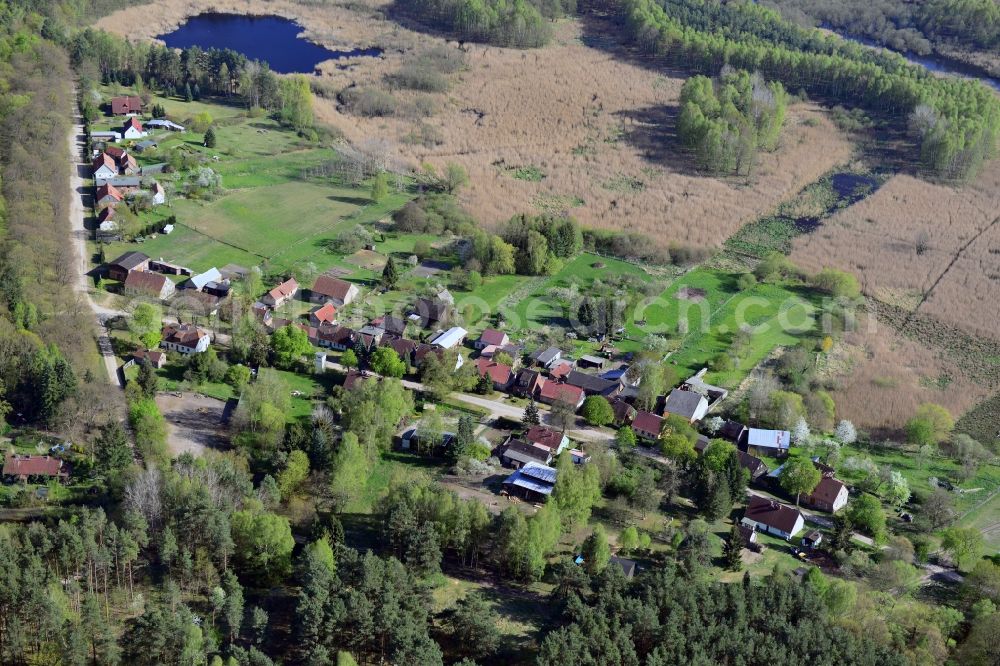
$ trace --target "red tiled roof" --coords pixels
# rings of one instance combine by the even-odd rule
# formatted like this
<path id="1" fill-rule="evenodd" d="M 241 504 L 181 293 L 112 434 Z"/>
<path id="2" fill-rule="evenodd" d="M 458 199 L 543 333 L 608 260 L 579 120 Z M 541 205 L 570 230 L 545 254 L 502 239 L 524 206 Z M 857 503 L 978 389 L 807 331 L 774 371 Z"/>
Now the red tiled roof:
<path id="1" fill-rule="evenodd" d="M 633 430 L 649 433 L 656 435 L 660 433 L 662 427 L 663 419 L 655 414 L 645 411 L 638 411 L 632 422 L 632 426 Z"/>
<path id="2" fill-rule="evenodd" d="M 292 295 L 298 290 L 298 283 L 294 278 L 290 278 L 269 291 L 269 295 L 276 301 L 277 301 Z"/>
<path id="3" fill-rule="evenodd" d="M 834 478 L 824 476 L 807 499 L 809 504 L 822 503 L 832 505 L 842 490 L 845 486 L 842 482 Z"/>
<path id="4" fill-rule="evenodd" d="M 140 97 L 136 96 L 119 96 L 111 99 L 111 107 L 113 115 L 121 115 L 127 113 L 142 111 L 142 101 Z"/>
<path id="5" fill-rule="evenodd" d="M 327 303 L 322 306 L 312 310 L 310 314 L 322 323 L 333 323 L 336 319 L 337 308 L 332 303 Z"/>
<path id="6" fill-rule="evenodd" d="M 525 435 L 525 439 L 530 443 L 543 446 L 555 451 L 559 446 L 563 437 L 562 433 L 547 427 L 539 425 L 535 425 L 530 428 Z"/>
<path id="7" fill-rule="evenodd" d="M 489 359 L 480 358 L 476 360 L 476 368 L 480 376 L 489 375 L 491 379 L 495 384 L 504 385 L 510 381 L 512 373 L 511 367 L 504 364 L 496 363 Z"/>
<path id="8" fill-rule="evenodd" d="M 114 218 L 116 211 L 115 207 L 113 205 L 109 205 L 109 206 L 102 209 L 99 213 L 97 218 L 99 224 Z"/>
<path id="9" fill-rule="evenodd" d="M 566 402 L 575 405 L 581 401 L 584 395 L 584 391 L 578 387 L 552 382 L 547 382 L 540 388 L 540 397 L 551 400 Z"/>
<path id="10" fill-rule="evenodd" d="M 123 197 L 122 193 L 112 185 L 108 184 L 104 184 L 97 188 L 96 198 L 99 201 L 107 196 L 111 196 L 118 201 L 122 201 Z"/>
<path id="11" fill-rule="evenodd" d="M 313 292 L 324 296 L 332 297 L 342 301 L 345 300 L 349 291 L 353 285 L 351 283 L 326 275 L 321 275 L 316 280 L 312 289 Z"/>
<path id="12" fill-rule="evenodd" d="M 485 329 L 480 336 L 480 342 L 486 345 L 490 345 L 501 346 L 505 343 L 507 336 L 504 332 L 494 329 Z"/>
<path id="13" fill-rule="evenodd" d="M 116 172 L 117 172 L 117 165 L 114 159 L 110 155 L 105 152 L 98 154 L 95 158 L 92 165 L 95 172 L 102 167 L 106 167 Z"/>
<path id="14" fill-rule="evenodd" d="M 154 365 L 158 365 L 163 360 L 165 353 L 160 351 L 146 350 L 139 349 L 132 353 L 133 358 L 140 361 L 143 360 L 147 360 Z"/>
<path id="15" fill-rule="evenodd" d="M 132 291 L 136 291 L 158 296 L 161 294 L 164 286 L 168 279 L 162 274 L 144 271 L 130 271 L 123 285 L 126 290 Z"/>
<path id="16" fill-rule="evenodd" d="M 126 155 L 126 150 L 119 146 L 109 146 L 105 148 L 104 152 L 117 162 L 119 160 Z"/>
<path id="17" fill-rule="evenodd" d="M 18 476 L 59 476 L 62 472 L 62 463 L 60 459 L 48 456 L 39 456 L 10 454 L 6 457 L 3 469 L 3 475 Z"/>
<path id="18" fill-rule="evenodd" d="M 200 339 L 208 335 L 205 331 L 192 324 L 169 324 L 163 328 L 162 337 L 164 341 L 188 347 L 194 348 Z"/>
<path id="19" fill-rule="evenodd" d="M 124 122 L 123 130 L 127 130 L 131 127 L 135 128 L 137 131 L 142 132 L 142 125 L 140 121 L 135 117 L 130 117 Z"/>
<path id="20" fill-rule="evenodd" d="M 549 370 L 549 374 L 552 379 L 561 379 L 566 377 L 573 369 L 573 364 L 568 361 L 561 361 L 555 365 Z"/>

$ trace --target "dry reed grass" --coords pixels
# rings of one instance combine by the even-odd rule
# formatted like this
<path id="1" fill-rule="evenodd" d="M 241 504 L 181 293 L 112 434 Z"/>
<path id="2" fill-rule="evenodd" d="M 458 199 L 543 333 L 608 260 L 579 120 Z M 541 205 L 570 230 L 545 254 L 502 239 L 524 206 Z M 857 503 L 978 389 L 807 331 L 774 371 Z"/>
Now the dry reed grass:
<path id="1" fill-rule="evenodd" d="M 1000 161 L 992 161 L 974 182 L 960 188 L 932 184 L 904 175 L 893 176 L 876 194 L 828 219 L 816 232 L 796 239 L 791 259 L 809 270 L 831 265 L 857 274 L 865 292 L 878 300 L 934 317 L 977 335 L 998 336 L 997 325 L 1000 315 Z"/>
<path id="2" fill-rule="evenodd" d="M 950 359 L 939 351 L 902 336 L 884 323 L 870 328 L 868 317 L 863 317 L 858 330 L 847 334 L 831 355 L 833 359 L 828 373 L 836 378 L 838 387 L 831 392 L 836 402 L 838 417 L 849 419 L 862 428 L 879 434 L 899 430 L 920 405 L 927 402 L 941 404 L 957 417 L 992 393 L 991 388 L 971 378 Z"/>
<path id="3" fill-rule="evenodd" d="M 527 51 L 466 44 L 468 69 L 458 76 L 451 92 L 436 96 L 439 109 L 433 117 L 419 121 L 407 117 L 359 118 L 340 112 L 334 100 L 316 99 L 316 114 L 321 121 L 338 128 L 351 143 L 381 136 L 394 141 L 400 157 L 411 165 L 460 163 L 470 172 L 471 184 L 462 195 L 463 202 L 484 224 L 497 224 L 520 212 L 566 208 L 586 226 L 643 232 L 660 244 L 718 245 L 745 223 L 764 214 L 836 164 L 848 160 L 853 148 L 814 105 L 796 104 L 791 110 L 780 150 L 763 156 L 752 182 L 701 177 L 690 172 L 682 155 L 671 154 L 665 129 L 675 111 L 684 78 L 631 64 L 622 54 L 583 44 L 583 28 L 577 20 L 558 23 L 554 41 L 545 48 Z M 185 16 L 209 10 L 242 13 L 272 13 L 296 19 L 306 28 L 306 36 L 330 47 L 379 45 L 387 50 L 383 58 L 326 63 L 320 66 L 324 82 L 334 87 L 384 85 L 384 79 L 420 49 L 444 42 L 381 18 L 382 0 L 369 1 L 369 14 L 335 5 L 304 6 L 281 0 L 167 0 L 158 4 L 123 10 L 101 20 L 98 26 L 136 38 L 151 38 L 181 23 Z M 431 148 L 403 143 L 418 121 L 436 128 L 442 143 Z M 547 176 L 539 182 L 520 181 L 498 165 L 539 167 Z M 413 93 L 393 93 L 405 103 Z"/>

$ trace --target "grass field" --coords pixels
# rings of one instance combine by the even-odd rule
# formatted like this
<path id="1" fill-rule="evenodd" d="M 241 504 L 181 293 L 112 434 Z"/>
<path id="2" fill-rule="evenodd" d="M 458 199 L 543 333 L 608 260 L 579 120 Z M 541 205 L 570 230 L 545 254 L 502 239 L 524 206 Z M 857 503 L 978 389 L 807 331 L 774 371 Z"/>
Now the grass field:
<path id="1" fill-rule="evenodd" d="M 160 146 L 139 156 L 143 164 L 168 161 L 177 151 L 202 157 L 201 165 L 221 175 L 222 191 L 205 199 L 184 198 L 183 190 L 193 171 L 182 170 L 157 176 L 167 189 L 167 204 L 140 215 L 141 222 L 153 225 L 172 215 L 177 218 L 173 234 L 146 238 L 141 245 L 123 242 L 109 244 L 105 252 L 110 258 L 128 250 L 139 249 L 149 255 L 189 267 L 196 272 L 233 263 L 248 267 L 266 263 L 270 269 L 287 270 L 309 262 L 321 271 L 339 264 L 357 271 L 362 279 L 370 277 L 370 271 L 346 264 L 326 250 L 325 243 L 342 231 L 385 218 L 413 196 L 406 192 L 393 192 L 376 204 L 370 198 L 367 185 L 345 185 L 329 175 L 328 166 L 340 159 L 336 151 L 319 143 L 311 143 L 269 118 L 249 116 L 246 111 L 223 100 L 190 102 L 158 97 L 153 102 L 164 105 L 169 115 L 189 127 L 185 132 L 153 132 Z M 204 147 L 202 134 L 190 131 L 190 119 L 207 111 L 215 121 L 217 144 L 214 149 Z M 395 240 L 399 249 L 414 240 Z"/>

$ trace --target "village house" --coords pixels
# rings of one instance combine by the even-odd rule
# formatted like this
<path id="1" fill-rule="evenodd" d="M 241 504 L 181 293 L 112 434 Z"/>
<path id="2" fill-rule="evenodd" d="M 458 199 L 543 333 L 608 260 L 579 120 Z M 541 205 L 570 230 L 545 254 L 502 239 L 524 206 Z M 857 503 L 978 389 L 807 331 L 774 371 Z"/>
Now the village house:
<path id="1" fill-rule="evenodd" d="M 561 350 L 556 347 L 549 347 L 544 349 L 536 351 L 531 357 L 532 361 L 538 366 L 548 369 L 555 363 L 561 359 L 562 354 Z"/>
<path id="2" fill-rule="evenodd" d="M 573 369 L 565 378 L 566 384 L 579 387 L 588 395 L 600 395 L 606 397 L 613 397 L 619 393 L 621 389 L 621 384 L 615 381 L 610 381 L 597 376 L 581 372 Z"/>
<path id="3" fill-rule="evenodd" d="M 116 219 L 117 213 L 115 206 L 109 206 L 104 208 L 98 213 L 96 233 L 99 240 L 106 240 L 114 238 L 118 236 L 119 224 Z"/>
<path id="4" fill-rule="evenodd" d="M 148 271 L 130 271 L 123 284 L 122 288 L 123 294 L 166 300 L 175 292 L 175 284 L 165 276 L 161 274 Z"/>
<path id="5" fill-rule="evenodd" d="M 429 344 L 420 343 L 413 354 L 414 360 L 414 365 L 420 367 L 428 355 L 435 354 L 438 358 L 442 360 L 446 358 L 445 349 Z M 454 369 L 456 371 L 464 365 L 464 357 L 459 353 L 456 357 Z"/>
<path id="6" fill-rule="evenodd" d="M 550 379 L 554 381 L 564 381 L 574 369 L 574 365 L 572 361 L 568 360 L 556 360 L 548 369 Z"/>
<path id="7" fill-rule="evenodd" d="M 517 375 L 516 379 L 511 391 L 516 397 L 528 398 L 537 400 L 541 387 L 545 384 L 546 379 L 539 371 L 527 369 L 521 369 Z"/>
<path id="8" fill-rule="evenodd" d="M 616 566 L 620 567 L 626 580 L 631 580 L 634 576 L 637 570 L 637 563 L 633 560 L 616 556 L 611 556 L 608 561 L 608 566 Z"/>
<path id="9" fill-rule="evenodd" d="M 142 123 L 135 117 L 131 115 L 124 123 L 122 127 L 122 139 L 138 139 L 146 136 L 148 134 L 143 130 Z"/>
<path id="10" fill-rule="evenodd" d="M 657 415 L 647 411 L 638 411 L 635 416 L 631 425 L 632 429 L 639 438 L 649 441 L 654 441 L 659 439 L 663 424 L 663 419 Z"/>
<path id="11" fill-rule="evenodd" d="M 563 432 L 541 425 L 534 425 L 525 432 L 524 438 L 527 442 L 534 446 L 547 450 L 554 456 L 558 456 L 569 444 L 569 439 Z"/>
<path id="12" fill-rule="evenodd" d="M 95 179 L 104 179 L 111 178 L 118 175 L 118 167 L 114 159 L 106 152 L 102 152 L 95 157 L 92 164 L 93 170 L 93 175 Z"/>
<path id="13" fill-rule="evenodd" d="M 637 413 L 636 408 L 623 399 L 614 399 L 610 401 L 614 415 L 613 424 L 617 427 L 622 427 L 631 425 Z"/>
<path id="14" fill-rule="evenodd" d="M 131 358 L 137 363 L 148 363 L 153 367 L 157 369 L 163 368 L 166 365 L 167 357 L 166 353 L 160 351 L 139 349 L 131 353 Z"/>
<path id="15" fill-rule="evenodd" d="M 264 302 L 256 301 L 251 307 L 251 311 L 255 318 L 265 326 L 270 327 L 273 321 L 273 312 Z"/>
<path id="16" fill-rule="evenodd" d="M 788 455 L 790 444 L 790 432 L 782 430 L 772 430 L 749 428 L 746 437 L 746 451 L 752 455 L 763 457 L 782 457 Z"/>
<path id="17" fill-rule="evenodd" d="M 697 392 L 678 389 L 673 389 L 667 397 L 664 407 L 664 413 L 674 414 L 687 419 L 690 423 L 694 423 L 704 418 L 709 406 L 706 398 Z"/>
<path id="18" fill-rule="evenodd" d="M 297 281 L 293 278 L 289 278 L 272 289 L 261 298 L 261 302 L 273 308 L 279 307 L 293 299 L 298 292 L 299 288 Z"/>
<path id="19" fill-rule="evenodd" d="M 107 185 L 115 188 L 122 197 L 127 198 L 134 195 L 140 191 L 142 186 L 141 179 L 137 176 L 123 176 L 117 175 L 107 179 L 103 178 L 96 178 L 95 182 L 98 187 Z"/>
<path id="20" fill-rule="evenodd" d="M 332 328 L 322 327 L 319 329 L 317 342 L 318 346 L 328 348 L 339 351 L 344 351 L 353 346 L 356 334 L 354 330 L 345 326 L 337 326 Z"/>
<path id="21" fill-rule="evenodd" d="M 310 302 L 320 304 L 329 302 L 338 308 L 342 308 L 355 300 L 359 294 L 359 290 L 357 286 L 349 282 L 324 274 L 317 278 L 310 292 Z"/>
<path id="22" fill-rule="evenodd" d="M 845 484 L 831 476 L 822 476 L 816 488 L 807 496 L 802 499 L 803 504 L 812 508 L 827 512 L 834 513 L 847 506 L 849 495 L 848 490 Z"/>
<path id="23" fill-rule="evenodd" d="M 406 321 L 398 317 L 390 315 L 385 315 L 376 319 L 371 323 L 381 326 L 387 334 L 394 336 L 401 337 L 405 336 L 406 326 Z"/>
<path id="24" fill-rule="evenodd" d="M 735 444 L 739 447 L 745 447 L 748 428 L 741 423 L 731 420 L 726 420 L 716 434 L 720 438 L 725 439 Z"/>
<path id="25" fill-rule="evenodd" d="M 69 472 L 67 465 L 60 459 L 52 456 L 24 455 L 9 453 L 5 458 L 2 474 L 3 478 L 25 483 L 32 480 L 45 481 L 53 478 L 62 481 L 68 478 Z"/>
<path id="26" fill-rule="evenodd" d="M 511 436 L 500 446 L 499 459 L 504 466 L 515 469 L 519 469 L 532 462 L 548 465 L 552 459 L 551 452 L 514 438 Z"/>
<path id="27" fill-rule="evenodd" d="M 741 524 L 754 528 L 759 531 L 775 535 L 787 540 L 795 536 L 804 526 L 804 518 L 800 511 L 777 501 L 757 496 L 752 496 L 745 511 Z"/>
<path id="28" fill-rule="evenodd" d="M 414 312 L 420 319 L 420 325 L 425 328 L 432 328 L 447 325 L 451 319 L 452 311 L 452 306 L 446 301 L 435 298 L 423 298 L 418 298 L 414 306 Z"/>
<path id="29" fill-rule="evenodd" d="M 479 338 L 475 343 L 476 350 L 482 350 L 488 346 L 501 347 L 509 343 L 509 338 L 507 334 L 496 329 L 488 328 L 481 333 Z"/>
<path id="30" fill-rule="evenodd" d="M 512 369 L 508 365 L 496 363 L 489 359 L 479 358 L 475 363 L 478 374 L 481 377 L 488 376 L 491 380 L 494 389 L 504 391 L 508 389 L 513 381 L 513 376 Z"/>
<path id="31" fill-rule="evenodd" d="M 106 273 L 108 278 L 115 281 L 124 282 L 130 273 L 134 271 L 140 272 L 149 271 L 150 257 L 140 252 L 130 251 L 125 253 L 106 265 Z"/>
<path id="32" fill-rule="evenodd" d="M 117 116 L 137 114 L 142 112 L 143 104 L 141 98 L 137 96 L 119 96 L 111 98 L 110 105 L 112 114 Z"/>
<path id="33" fill-rule="evenodd" d="M 158 182 L 154 180 L 151 190 L 151 203 L 154 205 L 161 205 L 165 203 L 166 195 L 164 187 Z M 170 233 L 165 228 L 164 233 Z"/>
<path id="34" fill-rule="evenodd" d="M 561 402 L 572 406 L 576 410 L 582 405 L 585 399 L 586 395 L 584 391 L 578 387 L 570 385 L 547 381 L 541 387 L 538 398 L 540 402 L 550 405 Z"/>
<path id="35" fill-rule="evenodd" d="M 312 326 L 318 327 L 325 324 L 329 325 L 337 323 L 337 308 L 331 303 L 328 303 L 314 308 L 309 312 L 309 319 Z"/>
<path id="36" fill-rule="evenodd" d="M 758 458 L 742 451 L 737 450 L 737 456 L 741 466 L 749 472 L 751 482 L 755 481 L 768 473 L 768 468 L 765 463 Z"/>
<path id="37" fill-rule="evenodd" d="M 176 351 L 183 354 L 188 354 L 205 352 L 208 348 L 210 343 L 210 337 L 207 332 L 192 324 L 168 324 L 163 328 L 162 333 L 161 347 L 171 351 Z"/>
<path id="38" fill-rule="evenodd" d="M 95 204 L 98 206 L 109 206 L 121 203 L 124 199 L 124 194 L 113 185 L 109 183 L 104 183 L 97 187 L 95 195 Z"/>
<path id="39" fill-rule="evenodd" d="M 141 153 L 147 150 L 154 149 L 158 147 L 158 141 L 151 139 L 147 139 L 137 143 L 133 147 L 134 151 Z M 147 129 L 149 128 L 149 124 L 147 121 Z"/>
<path id="40" fill-rule="evenodd" d="M 388 331 L 381 341 L 379 346 L 392 348 L 397 354 L 408 366 L 415 364 L 414 357 L 416 350 L 420 345 L 415 341 L 389 334 Z"/>
<path id="41" fill-rule="evenodd" d="M 557 470 L 541 463 L 533 461 L 527 463 L 504 480 L 502 483 L 505 493 L 522 497 L 528 501 L 545 501 L 553 492 L 557 475 Z"/>

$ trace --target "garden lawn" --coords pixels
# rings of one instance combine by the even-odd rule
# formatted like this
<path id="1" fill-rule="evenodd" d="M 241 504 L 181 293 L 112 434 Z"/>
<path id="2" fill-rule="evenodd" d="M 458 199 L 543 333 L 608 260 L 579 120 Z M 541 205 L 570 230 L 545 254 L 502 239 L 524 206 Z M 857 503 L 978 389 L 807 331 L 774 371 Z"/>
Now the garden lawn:
<path id="1" fill-rule="evenodd" d="M 160 209 L 151 214 L 150 221 L 161 218 L 169 212 L 178 218 L 173 234 L 147 239 L 143 244 L 111 243 L 105 252 L 110 259 L 127 250 L 140 250 L 150 256 L 186 266 L 197 272 L 231 263 L 251 267 L 267 260 L 272 269 L 287 269 L 301 262 L 312 261 L 323 271 L 338 262 L 325 248 L 324 243 L 341 231 L 356 224 L 372 222 L 388 214 L 408 199 L 409 194 L 393 194 L 378 205 L 367 203 L 355 188 L 300 182 L 287 182 L 280 185 L 261 187 L 228 193 L 211 202 L 175 199 L 170 209 Z"/>
<path id="2" fill-rule="evenodd" d="M 328 373 L 320 376 L 298 373 L 272 368 L 261 368 L 258 372 L 277 375 L 287 388 L 291 407 L 285 419 L 290 423 L 309 418 L 312 413 L 315 400 L 324 398 L 329 392 L 330 388 L 334 381 L 334 375 Z M 293 395 L 296 391 L 302 395 Z"/>
<path id="3" fill-rule="evenodd" d="M 514 328 L 536 330 L 542 326 L 567 325 L 562 305 L 550 295 L 554 288 L 568 288 L 575 284 L 579 286 L 580 293 L 584 295 L 597 279 L 607 279 L 620 275 L 646 276 L 645 272 L 642 268 L 624 261 L 599 256 L 588 253 L 582 253 L 565 264 L 559 272 L 538 283 L 526 298 L 520 299 L 516 304 L 512 304 L 510 320 Z"/>

